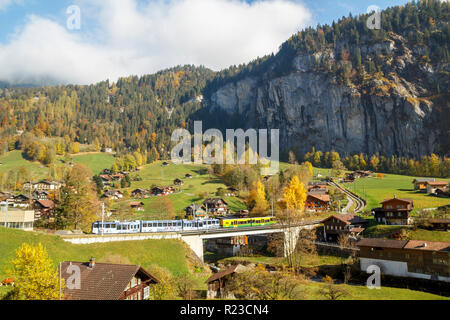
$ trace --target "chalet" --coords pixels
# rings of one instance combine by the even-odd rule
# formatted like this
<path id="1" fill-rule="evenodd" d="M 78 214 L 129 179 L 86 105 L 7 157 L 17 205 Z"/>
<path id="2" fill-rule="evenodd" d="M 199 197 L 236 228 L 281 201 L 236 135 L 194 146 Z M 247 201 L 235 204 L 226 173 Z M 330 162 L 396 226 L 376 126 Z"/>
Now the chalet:
<path id="1" fill-rule="evenodd" d="M 131 192 L 131 197 L 137 199 L 142 199 L 149 198 L 150 196 L 150 191 L 146 189 L 136 189 Z"/>
<path id="2" fill-rule="evenodd" d="M 246 272 L 247 268 L 241 265 L 236 265 L 226 270 L 222 271 L 216 273 L 206 280 L 207 288 L 207 299 L 215 299 L 219 298 L 220 299 L 233 298 L 232 294 L 226 291 L 226 287 L 229 282 L 236 273 Z"/>
<path id="3" fill-rule="evenodd" d="M 46 191 L 35 190 L 32 195 L 34 200 L 48 200 L 49 194 L 49 193 L 50 192 Z"/>
<path id="4" fill-rule="evenodd" d="M 442 230 L 446 231 L 449 230 L 450 220 L 450 219 L 430 219 L 428 222 L 431 226 L 433 230 Z"/>
<path id="5" fill-rule="evenodd" d="M 382 207 L 373 209 L 373 213 L 375 217 L 375 221 L 389 225 L 407 225 L 411 223 L 410 214 L 414 207 L 413 200 L 409 199 L 401 199 L 394 197 L 393 199 L 389 199 L 382 202 Z"/>
<path id="6" fill-rule="evenodd" d="M 117 181 L 121 182 L 120 181 L 125 177 L 125 174 L 123 173 L 117 173 L 119 174 L 115 174 L 111 175 L 112 180 Z"/>
<path id="7" fill-rule="evenodd" d="M 224 215 L 228 213 L 228 209 L 227 208 L 228 204 L 223 199 L 219 198 L 207 198 L 203 203 L 203 205 L 207 208 L 207 212 L 216 215 Z"/>
<path id="8" fill-rule="evenodd" d="M 191 219 L 202 218 L 206 218 L 207 216 L 206 208 L 204 205 L 200 205 L 192 204 L 184 209 L 184 210 L 186 213 L 186 218 L 188 219 L 193 218 Z"/>
<path id="9" fill-rule="evenodd" d="M 175 179 L 173 183 L 175 184 L 173 185 L 180 186 L 184 185 L 184 182 L 183 181 L 179 179 Z"/>
<path id="10" fill-rule="evenodd" d="M 368 171 L 358 170 L 353 173 L 354 178 L 365 178 L 370 176 L 374 173 L 372 171 Z"/>
<path id="11" fill-rule="evenodd" d="M 363 227 L 367 221 L 359 216 L 351 214 L 346 214 L 342 215 L 334 215 L 329 217 L 322 221 L 324 228 L 324 237 L 326 241 L 337 241 L 339 236 L 343 234 L 348 236 L 354 239 L 357 239 L 365 229 Z"/>
<path id="12" fill-rule="evenodd" d="M 117 190 L 109 190 L 111 191 L 106 191 L 102 196 L 101 198 L 104 199 L 119 200 L 123 198 L 123 193 L 121 191 Z"/>
<path id="13" fill-rule="evenodd" d="M 190 174 L 186 174 L 185 177 L 186 179 L 190 179 L 194 177 Z"/>
<path id="14" fill-rule="evenodd" d="M 25 195 L 21 194 L 18 195 L 13 197 L 11 202 L 12 202 L 13 207 L 27 208 L 30 206 L 31 202 L 31 198 Z"/>
<path id="15" fill-rule="evenodd" d="M 50 191 L 55 191 L 60 189 L 63 185 L 63 183 L 58 181 L 51 181 L 43 180 L 39 182 L 34 184 L 33 185 L 33 190 Z"/>
<path id="16" fill-rule="evenodd" d="M 61 268 L 61 276 L 66 280 L 66 286 L 63 290 L 64 300 L 93 300 L 97 301 L 130 300 L 148 300 L 150 297 L 150 286 L 160 282 L 140 266 L 102 263 L 95 263 L 95 259 L 92 258 L 88 263 L 67 261 L 62 263 Z M 73 283 L 70 278 L 74 272 L 74 267 L 80 271 L 80 279 L 79 283 Z M 69 282 L 72 286 L 68 286 Z"/>
<path id="17" fill-rule="evenodd" d="M 327 187 L 325 185 L 325 187 L 318 185 L 314 186 L 308 186 L 308 192 L 315 193 L 319 193 L 328 194 L 329 192 Z"/>
<path id="18" fill-rule="evenodd" d="M 433 182 L 436 180 L 433 178 L 417 178 L 412 181 L 412 182 L 414 185 L 414 190 L 424 192 L 426 192 L 427 187 L 426 184 L 428 182 Z"/>
<path id="19" fill-rule="evenodd" d="M 314 212 L 326 211 L 329 209 L 331 200 L 329 195 L 320 193 L 308 192 L 305 204 L 305 208 L 307 211 Z"/>
<path id="20" fill-rule="evenodd" d="M 326 182 L 316 181 L 312 182 L 309 182 L 308 185 L 308 190 L 315 188 L 318 189 L 326 189 L 328 185 L 327 184 Z"/>
<path id="21" fill-rule="evenodd" d="M 37 220 L 41 218 L 52 218 L 54 215 L 55 207 L 55 203 L 51 200 L 36 200 L 34 203 L 33 208 L 35 212 L 35 220 Z"/>
<path id="22" fill-rule="evenodd" d="M 345 174 L 343 181 L 345 183 L 353 183 L 355 181 L 355 177 L 353 173 L 349 173 Z"/>
<path id="23" fill-rule="evenodd" d="M 112 175 L 105 174 L 103 174 L 99 176 L 102 180 L 104 186 L 110 186 L 113 180 L 111 176 Z"/>
<path id="24" fill-rule="evenodd" d="M 232 187 L 228 187 L 226 192 L 225 195 L 229 197 L 233 197 L 237 196 L 238 192 L 238 190 Z"/>
<path id="25" fill-rule="evenodd" d="M 151 194 L 157 196 L 165 196 L 167 195 L 172 194 L 177 190 L 173 187 L 155 187 L 151 189 Z"/>
<path id="26" fill-rule="evenodd" d="M 367 238 L 359 241 L 357 245 L 360 249 L 360 265 L 362 271 L 367 271 L 368 266 L 375 265 L 379 266 L 383 274 L 401 277 L 409 277 L 450 282 L 450 243 L 444 242 L 437 242 L 414 240 L 398 240 Z"/>
<path id="27" fill-rule="evenodd" d="M 144 211 L 144 203 L 142 202 L 130 202 L 129 205 L 131 209 L 138 211 Z"/>
<path id="28" fill-rule="evenodd" d="M 428 181 L 430 182 L 426 182 L 426 193 L 429 194 L 435 194 L 437 189 L 442 189 L 443 191 L 448 189 L 449 182 L 443 181 Z"/>

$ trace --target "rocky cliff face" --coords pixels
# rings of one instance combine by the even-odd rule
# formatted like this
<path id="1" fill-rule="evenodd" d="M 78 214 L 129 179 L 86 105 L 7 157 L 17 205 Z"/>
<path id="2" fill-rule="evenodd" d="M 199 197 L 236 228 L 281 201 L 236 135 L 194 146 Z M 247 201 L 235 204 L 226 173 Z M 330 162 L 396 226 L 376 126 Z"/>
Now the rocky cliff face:
<path id="1" fill-rule="evenodd" d="M 317 52 L 313 57 L 309 55 L 297 56 L 293 59 L 291 71 L 286 75 L 270 78 L 249 76 L 235 83 L 229 83 L 212 94 L 208 102 L 209 111 L 223 110 L 230 115 L 237 114 L 244 118 L 247 128 L 259 128 L 280 129 L 281 149 L 286 150 L 293 149 L 303 153 L 313 148 L 324 151 L 335 150 L 342 154 L 350 154 L 361 153 L 418 157 L 435 152 L 442 152 L 443 144 L 442 135 L 447 134 L 439 125 L 442 106 L 437 107 L 430 90 L 434 87 L 442 70 L 449 71 L 448 65 L 432 66 L 420 61 L 421 47 L 410 49 L 400 36 L 392 35 L 390 41 L 361 47 L 362 55 L 389 52 L 390 56 L 385 66 L 389 71 L 370 77 L 360 84 L 344 83 L 337 81 L 336 76 L 330 72 L 317 71 L 310 62 L 325 57 L 329 60 L 335 60 L 335 52 Z M 229 127 L 233 129 L 234 124 L 228 123 Z"/>

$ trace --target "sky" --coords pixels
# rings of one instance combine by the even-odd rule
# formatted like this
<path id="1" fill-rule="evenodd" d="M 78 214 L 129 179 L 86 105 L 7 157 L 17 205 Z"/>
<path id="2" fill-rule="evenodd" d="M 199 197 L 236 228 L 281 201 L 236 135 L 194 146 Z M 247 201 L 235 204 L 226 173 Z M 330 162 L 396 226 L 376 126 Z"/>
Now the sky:
<path id="1" fill-rule="evenodd" d="M 119 77 L 148 74 L 173 66 L 188 64 L 203 65 L 214 70 L 220 70 L 231 65 L 238 65 L 277 51 L 280 45 L 292 35 L 306 27 L 330 23 L 344 16 L 366 13 L 368 7 L 374 5 L 382 8 L 405 4 L 407 0 L 44 0 L 0 0 L 0 80 L 14 84 L 70 83 L 77 84 L 90 84 L 109 79 L 115 82 Z"/>

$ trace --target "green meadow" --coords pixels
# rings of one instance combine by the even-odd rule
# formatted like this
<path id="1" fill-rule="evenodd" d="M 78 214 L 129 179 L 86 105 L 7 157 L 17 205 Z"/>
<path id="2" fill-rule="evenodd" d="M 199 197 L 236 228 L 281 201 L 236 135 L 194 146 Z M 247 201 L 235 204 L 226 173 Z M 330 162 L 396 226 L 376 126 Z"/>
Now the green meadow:
<path id="1" fill-rule="evenodd" d="M 76 245 L 66 242 L 59 236 L 41 234 L 34 232 L 27 232 L 16 230 L 0 228 L 0 281 L 9 275 L 8 271 L 11 267 L 10 262 L 15 255 L 16 250 L 24 243 L 36 245 L 40 242 L 47 249 L 49 256 L 53 261 L 55 268 L 61 261 L 88 261 L 91 257 L 95 257 L 97 262 L 107 261 L 111 263 L 111 259 L 117 259 L 146 268 L 154 264 L 167 269 L 175 275 L 185 274 L 189 272 L 187 261 L 187 251 L 184 243 L 178 240 L 151 240 L 119 242 L 83 245 Z"/>
<path id="2" fill-rule="evenodd" d="M 89 154 L 73 155 L 72 160 L 74 163 L 81 164 L 87 167 L 95 174 L 100 174 L 103 169 L 110 169 L 114 163 L 115 159 L 113 155 L 105 153 L 87 153 Z"/>
<path id="3" fill-rule="evenodd" d="M 49 173 L 49 168 L 37 162 L 32 162 L 24 158 L 21 151 L 12 151 L 0 157 L 0 173 L 7 173 L 11 170 L 17 170 L 22 167 L 27 168 L 31 176 L 35 179 L 39 179 L 46 178 Z"/>
<path id="4" fill-rule="evenodd" d="M 450 204 L 450 198 L 441 198 L 414 191 L 414 188 L 412 182 L 416 177 L 387 174 L 385 174 L 383 179 L 372 177 L 368 178 L 356 179 L 354 183 L 344 183 L 343 185 L 348 189 L 354 192 L 367 200 L 368 208 L 372 208 L 379 207 L 381 202 L 385 199 L 393 198 L 395 196 L 398 198 L 409 198 L 413 200 L 415 210 L 427 208 L 435 208 L 441 206 Z M 441 180 L 450 181 L 450 179 L 438 179 Z"/>

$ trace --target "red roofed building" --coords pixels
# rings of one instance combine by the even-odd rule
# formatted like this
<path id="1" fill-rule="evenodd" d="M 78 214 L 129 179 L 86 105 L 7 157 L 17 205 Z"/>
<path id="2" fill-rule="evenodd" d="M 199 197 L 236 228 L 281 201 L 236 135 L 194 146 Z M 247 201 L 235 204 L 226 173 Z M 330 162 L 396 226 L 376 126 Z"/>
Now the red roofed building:
<path id="1" fill-rule="evenodd" d="M 307 198 L 305 204 L 305 208 L 307 211 L 316 212 L 326 211 L 329 210 L 330 206 L 330 197 L 328 194 L 309 192 L 307 194 Z"/>
<path id="2" fill-rule="evenodd" d="M 98 263 L 92 258 L 88 263 L 67 261 L 62 263 L 61 268 L 61 276 L 65 279 L 66 287 L 63 291 L 63 300 L 146 300 L 150 298 L 150 285 L 160 282 L 141 267 L 136 265 L 126 265 L 116 264 Z M 75 278 L 79 274 L 79 281 Z"/>

